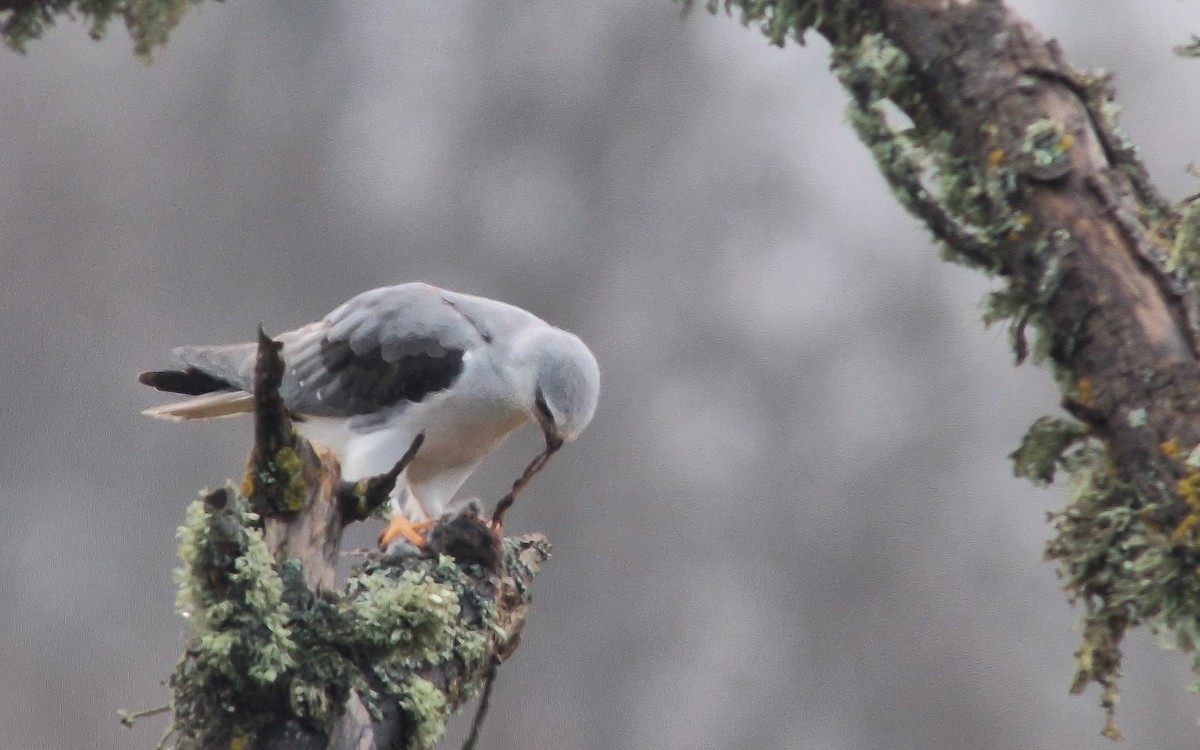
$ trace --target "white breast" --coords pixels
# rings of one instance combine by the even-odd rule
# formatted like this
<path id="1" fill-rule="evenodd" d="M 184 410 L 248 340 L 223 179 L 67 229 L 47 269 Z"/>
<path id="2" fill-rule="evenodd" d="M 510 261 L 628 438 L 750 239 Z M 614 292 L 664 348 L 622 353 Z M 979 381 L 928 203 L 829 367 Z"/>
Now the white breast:
<path id="1" fill-rule="evenodd" d="M 482 377 L 476 362 L 465 361 L 463 374 L 447 390 L 432 394 L 420 402 L 404 404 L 382 418 L 355 429 L 353 419 L 328 417 L 310 417 L 296 427 L 306 438 L 336 452 L 341 460 L 343 480 L 356 481 L 385 473 L 393 468 L 417 434 L 424 433 L 425 439 L 415 458 L 404 474 L 407 487 L 435 517 L 439 515 L 461 486 L 487 455 L 530 418 L 510 386 L 494 377 Z"/>

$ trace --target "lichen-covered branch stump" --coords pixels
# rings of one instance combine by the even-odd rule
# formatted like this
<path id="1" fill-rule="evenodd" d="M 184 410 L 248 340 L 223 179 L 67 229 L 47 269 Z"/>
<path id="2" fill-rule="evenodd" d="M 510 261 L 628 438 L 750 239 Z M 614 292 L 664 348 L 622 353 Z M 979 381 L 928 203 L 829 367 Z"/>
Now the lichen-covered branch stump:
<path id="1" fill-rule="evenodd" d="M 242 487 L 216 490 L 190 506 L 180 532 L 179 609 L 189 621 L 186 648 L 172 678 L 173 722 L 169 735 L 179 750 L 366 750 L 430 748 L 441 738 L 446 717 L 481 690 L 491 671 L 514 651 L 530 607 L 531 584 L 551 550 L 540 534 L 500 541 L 473 510 L 441 519 L 428 534 L 428 545 L 420 554 L 379 556 L 355 568 L 339 593 L 335 585 L 338 543 L 345 523 L 364 517 L 385 498 L 405 458 L 388 479 L 349 486 L 341 482 L 336 457 L 315 450 L 292 431 L 289 417 L 275 392 L 282 367 L 275 344 L 262 336 L 256 380 L 256 442 Z"/>

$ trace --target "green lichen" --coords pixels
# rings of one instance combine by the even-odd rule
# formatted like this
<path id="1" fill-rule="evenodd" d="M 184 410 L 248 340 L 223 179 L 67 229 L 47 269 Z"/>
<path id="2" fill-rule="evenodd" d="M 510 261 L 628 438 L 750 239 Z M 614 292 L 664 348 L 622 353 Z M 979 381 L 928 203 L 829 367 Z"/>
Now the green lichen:
<path id="1" fill-rule="evenodd" d="M 179 588 L 176 607 L 189 620 L 187 656 L 181 661 L 171 682 L 175 692 L 175 723 L 183 737 L 196 736 L 204 727 L 225 726 L 229 737 L 237 733 L 237 712 L 246 695 L 259 694 L 296 668 L 298 646 L 293 637 L 291 612 L 285 600 L 284 585 L 258 527 L 259 517 L 249 511 L 244 499 L 227 489 L 224 507 L 214 508 L 199 500 L 190 505 L 179 533 L 179 556 L 184 565 L 177 573 Z M 184 742 L 178 748 L 192 747 Z"/>
<path id="2" fill-rule="evenodd" d="M 217 502 L 194 502 L 180 531 L 179 609 L 189 621 L 187 650 L 172 679 L 178 749 L 191 750 L 254 735 L 254 718 L 247 706 L 287 706 L 292 716 L 317 729 L 329 729 L 353 691 L 360 694 L 377 717 L 390 705 L 398 705 L 405 713 L 418 747 L 429 747 L 440 737 L 446 714 L 481 689 L 480 679 L 496 643 L 506 636 L 497 621 L 493 586 L 486 571 L 461 566 L 448 556 L 391 558 L 367 562 L 349 576 L 343 594 L 336 599 L 315 596 L 306 586 L 298 561 L 274 562 L 263 539 L 258 515 L 250 511 L 247 499 L 228 488 Z M 477 675 L 465 682 L 453 675 Z M 510 550 L 508 564 L 519 564 Z"/>
<path id="3" fill-rule="evenodd" d="M 1128 501 L 1129 489 L 1115 479 L 1112 469 L 1100 448 L 1091 446 L 1074 458 L 1071 480 L 1072 498 L 1067 507 L 1053 518 L 1056 534 L 1046 547 L 1046 558 L 1055 561 L 1073 601 L 1081 601 L 1085 607 L 1082 644 L 1076 652 L 1077 670 L 1071 690 L 1077 694 L 1093 681 L 1103 688 L 1101 703 L 1107 713 L 1106 734 L 1116 734 L 1113 719 L 1118 698 L 1117 683 L 1121 659 L 1120 642 L 1131 623 L 1124 597 L 1110 596 L 1114 586 L 1128 577 L 1123 567 L 1130 557 L 1136 559 L 1143 546 L 1137 527 L 1138 520 Z"/>
<path id="4" fill-rule="evenodd" d="M 942 244 L 943 257 L 1001 277 L 1003 286 L 985 302 L 984 323 L 1006 322 L 1018 364 L 1027 358 L 1048 365 L 1066 401 L 1085 413 L 1095 405 L 1094 385 L 1068 368 L 1084 339 L 1084 315 L 1070 322 L 1048 316 L 1064 278 L 1063 264 L 1074 238 L 1064 229 L 1043 224 L 1027 208 L 1028 191 L 1068 175 L 1075 139 L 1062 122 L 1047 118 L 1031 123 L 1016 140 L 997 126 L 983 125 L 979 138 L 959 139 L 928 100 L 935 84 L 913 69 L 870 6 L 838 2 L 785 2 L 781 0 L 725 0 L 724 9 L 741 8 L 743 23 L 758 23 L 771 42 L 781 44 L 787 35 L 800 40 L 813 27 L 831 42 L 834 71 L 850 95 L 847 118 L 872 155 L 898 201 L 925 224 Z M 1194 655 L 1200 636 L 1200 448 L 1186 450 L 1169 440 L 1162 444 L 1162 456 L 1178 465 L 1183 476 L 1177 487 L 1133 486 L 1120 481 L 1103 445 L 1086 435 L 1086 426 L 1073 420 L 1042 418 L 1012 455 L 1016 473 L 1044 486 L 1062 468 L 1071 480 L 1071 502 L 1053 518 L 1056 533 L 1045 552 L 1057 565 L 1070 595 L 1085 608 L 1074 691 L 1099 683 L 1107 716 L 1106 735 L 1120 736 L 1113 723 L 1121 656 L 1120 643 L 1128 629 L 1142 624 Z M 1200 283 L 1200 200 L 1180 208 L 1170 205 L 1154 187 L 1134 147 L 1117 123 L 1117 108 L 1105 73 L 1080 74 L 1067 70 L 1062 79 L 1089 107 L 1097 136 L 1114 168 L 1126 177 L 1138 211 L 1132 220 L 1149 226 L 1152 240 L 1172 248 L 1172 271 Z M 1136 408 L 1125 416 L 1132 427 L 1146 426 L 1148 414 Z M 1030 74 L 1016 84 L 1029 92 L 1046 81 Z"/>
<path id="5" fill-rule="evenodd" d="M 1030 217 L 1013 209 L 1013 199 L 1019 196 L 1021 184 L 1014 157 L 995 147 L 986 163 L 980 163 L 975 146 L 961 144 L 930 103 L 928 83 L 914 69 L 906 53 L 886 33 L 880 17 L 867 6 L 833 0 L 806 2 L 779 0 L 730 0 L 708 3 L 709 11 L 740 9 L 743 24 L 757 24 L 772 43 L 780 44 L 789 36 L 801 42 L 807 31 L 817 29 L 831 42 L 835 73 L 852 96 L 846 117 L 872 155 L 897 199 L 926 225 L 942 243 L 945 258 L 976 267 L 991 274 L 1003 272 L 1011 257 L 1004 249 L 1017 244 L 1029 247 L 1045 238 L 1050 230 L 1042 229 L 1027 237 Z"/>
<path id="6" fill-rule="evenodd" d="M 1179 220 L 1174 227 L 1174 240 L 1169 258 L 1169 268 L 1182 274 L 1194 283 L 1200 283 L 1200 200 L 1192 200 L 1185 203 L 1180 214 Z"/>
<path id="7" fill-rule="evenodd" d="M 1025 128 L 1024 139 L 1021 145 L 1021 152 L 1029 158 L 1034 166 L 1043 170 L 1051 170 L 1064 169 L 1069 166 L 1069 153 L 1074 143 L 1074 138 L 1066 132 L 1064 124 L 1057 120 L 1048 118 L 1033 122 Z"/>
<path id="8" fill-rule="evenodd" d="M 355 649 L 383 654 L 397 654 L 400 666 L 408 667 L 438 662 L 448 657 L 453 649 L 453 633 L 460 611 L 458 593 L 451 587 L 430 578 L 429 573 L 423 570 L 404 570 L 398 578 L 379 572 L 371 572 L 354 576 L 348 588 L 349 598 L 344 605 L 348 625 L 347 642 Z"/>
<path id="9" fill-rule="evenodd" d="M 832 0 L 809 2 L 774 0 L 731 0 L 709 4 L 710 11 L 740 9 L 745 24 L 757 24 L 774 44 L 789 36 L 801 41 L 806 30 L 817 29 L 831 42 L 834 72 L 851 96 L 846 118 L 871 153 L 897 200 L 929 228 L 942 245 L 943 257 L 1003 277 L 1005 285 L 992 296 L 984 316 L 988 324 L 1007 318 L 1018 363 L 1031 354 L 1026 332 L 1033 330 L 1032 354 L 1036 362 L 1050 363 L 1061 386 L 1069 388 L 1071 377 L 1055 364 L 1066 359 L 1080 341 L 1077 331 L 1055 331 L 1042 313 L 1059 289 L 1061 256 L 1072 237 L 1060 228 L 1038 225 L 1030 214 L 1019 209 L 1032 179 L 1055 179 L 1067 170 L 1074 139 L 1061 122 L 1047 119 L 1031 123 L 1020 140 L 1008 144 L 998 127 L 983 127 L 984 158 L 978 142 L 963 143 L 932 103 L 930 83 L 913 65 L 906 52 L 889 37 L 883 23 L 869 7 Z M 1104 75 L 1077 77 L 1092 106 L 1112 105 Z M 1137 156 L 1114 137 L 1111 145 L 1130 166 L 1131 180 L 1153 205 L 1158 205 L 1137 168 Z M 1042 82 L 1030 76 L 1023 85 L 1034 87 Z"/>
<path id="10" fill-rule="evenodd" d="M 1190 42 L 1184 44 L 1178 45 L 1173 48 L 1174 53 L 1182 57 L 1189 57 L 1191 58 L 1200 57 L 1200 37 L 1192 33 Z"/>
<path id="11" fill-rule="evenodd" d="M 526 559 L 539 560 L 548 559 L 553 552 L 550 543 L 544 539 L 531 541 L 505 539 L 505 568 L 514 572 L 514 581 L 518 587 L 518 595 L 524 597 L 528 592 L 522 586 L 523 581 L 532 581 L 538 571 L 526 563 Z M 533 555 L 525 556 L 526 550 L 532 551 Z"/>
<path id="12" fill-rule="evenodd" d="M 743 23 L 757 23 L 773 44 L 817 29 L 831 44 L 834 71 L 850 95 L 847 118 L 872 155 L 896 198 L 942 242 L 943 257 L 999 277 L 1002 286 L 991 294 L 984 307 L 985 324 L 1006 321 L 1018 363 L 1028 358 L 1048 366 L 1066 400 L 1085 414 L 1094 404 L 1093 384 L 1070 368 L 1085 337 L 1085 315 L 1067 321 L 1049 316 L 1064 280 L 1064 265 L 1075 239 L 1066 230 L 1047 224 L 1028 206 L 1031 192 L 1068 175 L 1076 139 L 1063 122 L 1048 118 L 1031 123 L 1017 138 L 997 125 L 982 124 L 981 132 L 959 137 L 933 102 L 938 84 L 913 65 L 871 6 L 837 1 L 725 0 L 724 9 L 741 8 Z M 1143 624 L 1191 651 L 1198 640 L 1200 517 L 1200 456 L 1178 488 L 1134 487 L 1119 481 L 1102 445 L 1085 435 L 1085 426 L 1072 420 L 1045 418 L 1034 425 L 1013 457 L 1015 472 L 1043 486 L 1062 468 L 1071 479 L 1072 502 L 1054 518 L 1056 533 L 1046 553 L 1058 566 L 1070 594 L 1084 605 L 1083 634 L 1074 689 L 1100 683 L 1108 716 L 1106 734 L 1118 735 L 1112 721 L 1120 663 L 1119 643 L 1128 629 Z M 1164 244 L 1175 243 L 1174 266 L 1187 276 L 1200 281 L 1200 208 L 1187 207 L 1184 218 L 1155 190 L 1134 148 L 1116 122 L 1117 109 L 1105 73 L 1080 74 L 1064 69 L 1061 80 L 1087 104 L 1104 152 L 1127 180 L 1138 209 L 1133 221 L 1144 222 Z M 1017 82 L 1017 89 L 1032 92 L 1048 81 L 1032 74 Z M 1135 427 L 1147 421 L 1147 414 L 1135 409 L 1126 416 Z M 1176 462 L 1186 452 L 1175 445 L 1167 459 Z M 1192 512 L 1177 518 L 1181 501 Z"/>
<path id="13" fill-rule="evenodd" d="M 343 508 L 349 518 L 357 520 L 364 520 L 368 518 L 375 518 L 387 521 L 392 516 L 392 504 L 386 501 L 386 493 L 382 501 L 378 494 L 380 488 L 373 486 L 372 479 L 363 479 L 348 487 L 342 496 Z"/>
<path id="14" fill-rule="evenodd" d="M 286 513 L 296 513 L 304 509 L 308 500 L 308 485 L 304 476 L 304 460 L 290 443 L 278 448 L 265 463 L 253 457 L 244 477 L 241 489 L 242 494 L 249 498 L 253 509 L 263 515 Z M 293 432 L 293 443 L 301 438 Z"/>
<path id="15" fill-rule="evenodd" d="M 398 697 L 401 706 L 409 721 L 411 746 L 415 750 L 427 750 L 435 745 L 444 735 L 446 716 L 450 709 L 445 694 L 429 681 L 411 674 L 405 682 L 401 693 Z"/>
<path id="16" fill-rule="evenodd" d="M 1054 327 L 1045 317 L 1046 311 L 1060 288 L 1062 280 L 1061 256 L 1071 236 L 1066 230 L 1055 229 L 1030 244 L 1028 251 L 1042 272 L 1032 284 L 1027 276 L 1012 277 L 1005 286 L 989 294 L 984 303 L 983 322 L 988 327 L 1002 321 L 1008 321 L 1010 342 L 1018 365 L 1028 358 L 1035 364 L 1055 364 L 1053 353 L 1057 351 L 1060 358 L 1069 355 L 1079 343 L 1083 321 L 1078 320 L 1075 328 Z M 1062 391 L 1069 391 L 1074 385 L 1069 371 L 1063 368 L 1051 367 Z M 1033 340 L 1031 345 L 1026 333 L 1033 329 Z"/>
<path id="17" fill-rule="evenodd" d="M 871 100 L 877 101 L 899 95 L 912 85 L 907 54 L 882 33 L 868 33 L 861 38 L 851 54 L 845 55 L 839 73 L 842 83 L 852 90 L 860 91 Z"/>
<path id="18" fill-rule="evenodd" d="M 272 682 L 284 671 L 294 666 L 291 653 L 296 647 L 290 636 L 287 609 L 283 600 L 283 584 L 257 525 L 258 517 L 246 510 L 244 503 L 236 503 L 224 510 L 211 515 L 198 500 L 188 507 L 185 524 L 179 531 L 180 555 L 186 566 L 178 571 L 180 587 L 176 607 L 190 622 L 190 633 L 197 642 L 200 656 L 221 664 L 221 669 L 260 683 Z"/>
<path id="19" fill-rule="evenodd" d="M 1064 459 L 1071 476 L 1071 500 L 1064 510 L 1052 517 L 1056 534 L 1046 546 L 1046 558 L 1055 562 L 1072 601 L 1083 604 L 1081 648 L 1076 652 L 1077 672 L 1071 690 L 1078 693 L 1094 682 L 1102 687 L 1101 704 L 1107 712 L 1106 735 L 1120 737 L 1114 723 L 1121 663 L 1120 643 L 1128 630 L 1142 624 L 1158 635 L 1165 645 L 1193 653 L 1193 670 L 1200 674 L 1200 658 L 1195 655 L 1200 638 L 1200 561 L 1189 518 L 1182 519 L 1174 530 L 1159 523 L 1163 508 L 1143 501 L 1131 486 L 1121 481 L 1102 446 L 1093 443 Z M 1179 493 L 1200 512 L 1200 479 L 1180 481 Z"/>
<path id="20" fill-rule="evenodd" d="M 482 689 L 477 680 L 465 684 L 451 680 L 443 693 L 434 683 L 417 675 L 438 673 L 453 663 L 469 673 L 482 673 L 498 630 L 494 602 L 481 594 L 472 578 L 482 572 L 465 570 L 443 554 L 435 558 L 414 560 L 411 568 L 399 570 L 391 566 L 369 563 L 347 583 L 348 630 L 341 641 L 359 653 L 372 653 L 370 680 L 373 688 L 368 694 L 368 708 L 379 713 L 387 701 L 397 702 L 406 715 L 416 747 L 430 747 L 441 737 L 447 713 Z"/>
<path id="21" fill-rule="evenodd" d="M 1200 530 L 1200 472 L 1194 468 L 1190 468 L 1179 481 L 1177 487 L 1178 496 L 1189 510 L 1175 527 L 1172 536 L 1175 541 L 1186 543 L 1195 549 L 1200 541 L 1197 537 Z"/>
<path id="22" fill-rule="evenodd" d="M 308 488 L 303 476 L 304 462 L 295 449 L 291 447 L 280 448 L 275 457 L 275 469 L 286 478 L 286 484 L 281 496 L 282 508 L 292 512 L 298 512 L 304 508 L 307 500 Z"/>
<path id="23" fill-rule="evenodd" d="M 984 175 L 954 153 L 952 136 L 932 125 L 932 119 L 916 92 L 920 88 L 909 72 L 907 56 L 881 34 L 868 34 L 852 46 L 835 50 L 835 71 L 854 96 L 847 110 L 847 119 L 873 156 L 898 202 L 923 221 L 943 243 L 945 257 L 994 272 L 998 269 L 998 258 L 987 249 L 1004 230 L 991 224 L 996 212 L 989 206 L 990 194 Z"/>
<path id="24" fill-rule="evenodd" d="M 1087 432 L 1079 421 L 1047 416 L 1043 416 L 1036 421 L 1023 438 L 1021 444 L 1010 456 L 1014 464 L 1014 475 L 1028 479 L 1038 485 L 1044 486 L 1053 481 L 1057 467 L 1063 463 L 1065 452 L 1084 438 Z"/>
<path id="25" fill-rule="evenodd" d="M 399 668 L 421 670 L 440 664 L 451 658 L 462 659 L 472 671 L 483 666 L 496 618 L 494 603 L 479 591 L 473 579 L 482 576 L 481 571 L 460 567 L 451 557 L 441 555 L 415 561 L 406 569 L 368 564 L 347 583 L 347 599 L 352 605 L 354 634 L 350 637 L 364 647 L 393 651 L 397 656 L 390 664 Z M 396 633 L 396 622 L 404 622 L 403 633 Z"/>
<path id="26" fill-rule="evenodd" d="M 747 26 L 756 25 L 773 45 L 782 46 L 789 37 L 803 44 L 806 31 L 820 25 L 827 19 L 841 12 L 840 6 L 847 5 L 839 0 L 707 0 L 706 7 L 709 12 L 715 14 L 722 9 L 731 14 L 736 6 L 740 11 L 742 23 Z M 691 7 L 691 0 L 684 0 L 685 6 Z"/>

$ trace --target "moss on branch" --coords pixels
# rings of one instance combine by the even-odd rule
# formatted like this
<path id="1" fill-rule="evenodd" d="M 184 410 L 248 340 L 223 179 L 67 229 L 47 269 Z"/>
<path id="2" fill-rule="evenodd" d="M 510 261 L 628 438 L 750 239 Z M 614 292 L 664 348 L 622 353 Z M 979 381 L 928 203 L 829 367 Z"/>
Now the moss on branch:
<path id="1" fill-rule="evenodd" d="M 188 9 L 203 0 L 0 0 L 0 34 L 10 48 L 23 53 L 31 42 L 39 39 L 62 17 L 83 22 L 92 38 L 99 40 L 105 36 L 111 22 L 116 18 L 121 18 L 133 41 L 135 53 L 148 61 L 155 50 L 166 43 Z"/>
<path id="2" fill-rule="evenodd" d="M 1195 655 L 1200 642 L 1200 553 L 1193 538 L 1177 538 L 1187 524 L 1180 524 L 1174 532 L 1157 523 L 1159 507 L 1141 504 L 1133 487 L 1120 480 L 1102 445 L 1094 443 L 1064 459 L 1071 472 L 1071 501 L 1065 509 L 1052 517 L 1056 535 L 1047 545 L 1046 558 L 1056 562 L 1071 600 L 1084 606 L 1082 645 L 1076 653 L 1077 671 L 1070 690 L 1078 694 L 1092 681 L 1103 687 L 1101 702 L 1106 711 L 1105 736 L 1121 737 L 1114 723 L 1121 663 L 1121 640 L 1128 629 L 1142 624 L 1161 637 L 1165 646 L 1193 653 L 1192 668 L 1200 673 L 1200 658 Z M 1191 492 L 1191 482 L 1186 480 L 1180 492 Z"/>
<path id="3" fill-rule="evenodd" d="M 999 3 L 928 3 L 906 0 L 712 0 L 708 10 L 735 13 L 777 45 L 815 31 L 830 41 L 834 72 L 849 94 L 848 120 L 870 152 L 895 196 L 942 243 L 944 258 L 981 269 L 1000 285 L 985 303 L 985 323 L 1007 321 L 1017 362 L 1030 358 L 1051 370 L 1072 419 L 1044 417 L 1012 455 L 1016 473 L 1044 486 L 1063 468 L 1072 487 L 1069 505 L 1053 518 L 1055 533 L 1045 553 L 1058 566 L 1071 599 L 1083 604 L 1083 635 L 1073 692 L 1092 682 L 1101 685 L 1107 736 L 1120 736 L 1113 723 L 1123 637 L 1130 627 L 1144 625 L 1194 656 L 1200 639 L 1200 457 L 1200 388 L 1199 347 L 1200 309 L 1194 284 L 1200 277 L 1200 201 L 1174 207 L 1157 192 L 1135 150 L 1115 121 L 1118 110 L 1106 75 L 1078 73 L 1062 60 L 1060 51 Z"/>
<path id="4" fill-rule="evenodd" d="M 179 610 L 189 621 L 186 649 L 172 679 L 176 749 L 187 750 L 236 745 L 253 748 L 260 733 L 285 721 L 298 723 L 314 734 L 330 736 L 350 697 L 359 696 L 377 721 L 399 706 L 407 748 L 430 748 L 441 737 L 447 715 L 479 691 L 489 668 L 513 647 L 513 609 L 528 605 L 529 586 L 550 550 L 541 537 L 506 540 L 495 571 L 442 553 L 388 557 L 364 563 L 350 575 L 340 596 L 319 597 L 309 589 L 296 561 L 275 562 L 264 538 L 261 521 L 244 496 L 229 487 L 191 505 L 180 533 Z M 468 516 L 442 523 L 483 523 Z"/>

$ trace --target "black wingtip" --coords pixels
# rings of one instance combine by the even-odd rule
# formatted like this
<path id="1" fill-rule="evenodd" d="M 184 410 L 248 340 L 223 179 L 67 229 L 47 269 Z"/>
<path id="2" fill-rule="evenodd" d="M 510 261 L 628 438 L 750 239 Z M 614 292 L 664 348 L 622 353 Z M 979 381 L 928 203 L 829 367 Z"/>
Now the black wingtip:
<path id="1" fill-rule="evenodd" d="M 182 370 L 145 371 L 138 375 L 138 382 L 158 390 L 186 395 L 201 395 L 219 391 L 234 390 L 234 386 L 226 381 L 212 376 L 193 367 Z"/>

